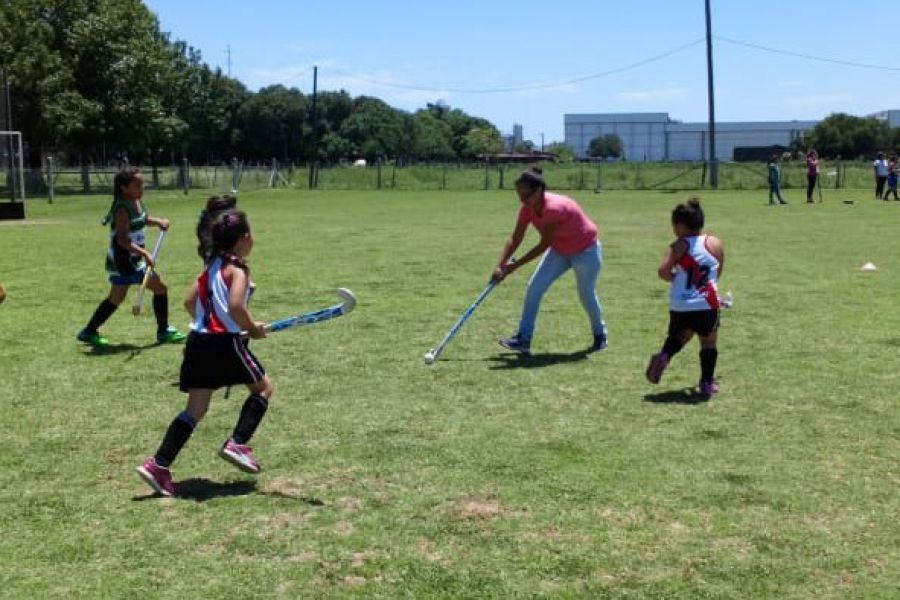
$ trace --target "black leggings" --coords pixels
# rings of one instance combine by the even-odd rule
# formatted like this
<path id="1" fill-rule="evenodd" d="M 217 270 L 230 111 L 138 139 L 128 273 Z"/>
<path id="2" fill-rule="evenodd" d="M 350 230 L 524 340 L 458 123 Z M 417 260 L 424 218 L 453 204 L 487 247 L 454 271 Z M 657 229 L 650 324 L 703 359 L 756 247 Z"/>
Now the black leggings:
<path id="1" fill-rule="evenodd" d="M 813 192 L 815 188 L 817 181 L 818 175 L 808 174 L 807 199 L 808 202 L 812 202 L 813 198 Z"/>
<path id="2" fill-rule="evenodd" d="M 887 180 L 887 176 L 881 177 L 883 176 L 876 176 L 876 184 L 875 197 L 879 199 L 882 198 L 885 184 Z"/>

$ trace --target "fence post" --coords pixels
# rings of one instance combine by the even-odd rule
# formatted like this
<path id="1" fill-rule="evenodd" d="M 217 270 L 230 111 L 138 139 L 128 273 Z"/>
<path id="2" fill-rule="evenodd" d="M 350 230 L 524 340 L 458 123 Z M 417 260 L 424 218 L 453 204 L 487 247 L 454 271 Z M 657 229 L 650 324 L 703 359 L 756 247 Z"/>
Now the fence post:
<path id="1" fill-rule="evenodd" d="M 579 180 L 578 189 L 581 190 L 585 189 L 584 168 L 584 167 L 583 163 L 580 163 L 579 168 Z"/>
<path id="2" fill-rule="evenodd" d="M 707 170 L 707 163 L 705 160 L 702 164 L 701 173 L 700 183 L 700 187 L 701 189 L 705 187 L 706 178 Z"/>
<path id="3" fill-rule="evenodd" d="M 445 162 L 443 165 L 442 174 L 442 182 L 441 189 L 442 191 L 446 190 L 446 189 L 447 166 Z"/>
<path id="4" fill-rule="evenodd" d="M 382 189 L 382 161 L 381 157 L 378 157 L 376 165 L 377 171 L 377 189 L 380 190 Z"/>
<path id="5" fill-rule="evenodd" d="M 232 194 L 236 194 L 239 186 L 240 180 L 239 162 L 237 158 L 233 156 L 232 163 Z"/>
<path id="6" fill-rule="evenodd" d="M 485 162 L 485 173 L 484 186 L 484 190 L 488 190 L 489 188 L 489 163 L 486 159 Z"/>
<path id="7" fill-rule="evenodd" d="M 601 178 L 602 174 L 601 170 L 602 168 L 602 163 L 598 161 L 597 166 L 597 173 L 595 189 L 595 193 L 601 191 L 602 187 L 602 182 Z"/>
<path id="8" fill-rule="evenodd" d="M 55 194 L 54 181 L 54 160 L 52 156 L 47 156 L 47 182 L 49 194 L 49 203 L 52 204 L 54 203 Z"/>
<path id="9" fill-rule="evenodd" d="M 84 194 L 90 194 L 91 190 L 89 168 L 87 163 L 82 162 L 81 167 L 81 179 L 83 191 Z"/>
<path id="10" fill-rule="evenodd" d="M 499 178 L 498 189 L 502 190 L 503 188 L 504 190 L 504 168 L 502 164 L 500 164 L 499 166 L 498 164 Z"/>
<path id="11" fill-rule="evenodd" d="M 189 168 L 188 161 L 187 157 L 182 158 L 181 173 L 183 192 L 186 196 L 188 194 L 190 185 L 189 176 Z"/>

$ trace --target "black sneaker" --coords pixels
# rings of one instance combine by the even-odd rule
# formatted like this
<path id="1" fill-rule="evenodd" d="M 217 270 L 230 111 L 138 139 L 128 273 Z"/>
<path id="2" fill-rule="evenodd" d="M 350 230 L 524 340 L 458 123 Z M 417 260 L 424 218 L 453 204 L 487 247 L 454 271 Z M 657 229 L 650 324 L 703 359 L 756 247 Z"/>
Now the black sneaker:
<path id="1" fill-rule="evenodd" d="M 599 334 L 601 335 L 594 335 L 594 340 L 589 352 L 598 352 L 607 349 L 608 345 L 608 341 L 605 335 Z"/>
<path id="2" fill-rule="evenodd" d="M 509 338 L 499 340 L 499 344 L 508 350 L 522 354 L 526 356 L 530 356 L 530 340 L 524 340 L 520 338 L 518 334 L 517 334 Z"/>

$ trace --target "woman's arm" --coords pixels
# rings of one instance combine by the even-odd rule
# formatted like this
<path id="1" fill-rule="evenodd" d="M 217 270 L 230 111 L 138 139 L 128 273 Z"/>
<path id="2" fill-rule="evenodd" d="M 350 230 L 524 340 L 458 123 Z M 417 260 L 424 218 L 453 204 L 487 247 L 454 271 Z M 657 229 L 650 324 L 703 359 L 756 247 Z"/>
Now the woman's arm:
<path id="1" fill-rule="evenodd" d="M 687 244 L 682 239 L 677 240 L 666 249 L 662 260 L 658 268 L 658 276 L 665 281 L 669 282 L 674 279 L 674 267 L 687 250 Z"/>
<path id="2" fill-rule="evenodd" d="M 155 226 L 162 230 L 168 230 L 170 223 L 168 219 L 154 217 L 148 214 L 146 218 L 147 224 Z"/>
<path id="3" fill-rule="evenodd" d="M 247 331 L 250 338 L 259 339 L 267 336 L 263 325 L 254 321 L 246 303 L 246 293 L 248 282 L 247 275 L 244 270 L 233 265 L 229 265 L 224 274 L 226 280 L 230 278 L 231 282 L 229 297 L 229 312 L 232 318 L 242 329 Z"/>
<path id="4" fill-rule="evenodd" d="M 195 281 L 190 287 L 187 295 L 184 301 L 184 307 L 189 314 L 192 320 L 196 320 L 196 315 L 195 310 L 196 306 L 196 302 L 199 296 L 199 290 L 197 282 Z"/>

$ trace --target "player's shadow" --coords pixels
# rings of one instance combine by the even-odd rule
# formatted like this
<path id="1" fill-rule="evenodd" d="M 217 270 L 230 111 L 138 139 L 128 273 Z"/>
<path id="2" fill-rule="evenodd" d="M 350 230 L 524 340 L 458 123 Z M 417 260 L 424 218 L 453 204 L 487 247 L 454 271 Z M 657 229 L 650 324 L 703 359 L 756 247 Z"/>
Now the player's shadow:
<path id="1" fill-rule="evenodd" d="M 89 346 L 81 353 L 85 356 L 95 357 L 102 356 L 107 356 L 123 354 L 128 354 L 125 361 L 134 359 L 145 350 L 156 348 L 165 345 L 159 342 L 154 342 L 140 346 L 128 343 L 116 344 L 111 344 L 107 346 Z"/>
<path id="2" fill-rule="evenodd" d="M 190 478 L 175 482 L 177 499 L 190 500 L 197 502 L 204 502 L 216 498 L 234 496 L 246 496 L 256 492 L 256 481 L 248 481 L 215 482 L 206 478 Z M 134 496 L 133 501 L 141 501 L 163 497 L 156 493 L 139 496 Z"/>
<path id="3" fill-rule="evenodd" d="M 698 388 L 684 388 L 680 390 L 670 390 L 662 392 L 644 395 L 644 401 L 656 404 L 672 404 L 695 405 L 702 404 L 708 402 L 710 397 L 706 395 L 700 394 Z"/>
<path id="4" fill-rule="evenodd" d="M 533 368 L 539 368 L 562 364 L 582 361 L 587 359 L 593 352 L 588 349 L 582 350 L 570 353 L 548 353 L 532 354 L 528 356 L 520 354 L 501 354 L 489 358 L 489 360 L 495 363 L 489 367 L 493 370 L 514 369 L 524 368 L 526 369 Z"/>
<path id="5" fill-rule="evenodd" d="M 256 481 L 240 481 L 216 482 L 206 478 L 190 478 L 175 482 L 176 492 L 176 499 L 183 500 L 189 500 L 200 503 L 217 498 L 238 496 L 261 495 L 290 500 L 298 501 L 314 507 L 324 506 L 325 502 L 317 498 L 302 496 L 298 496 L 276 491 L 258 491 Z M 133 501 L 143 501 L 162 497 L 161 495 L 154 493 L 133 497 Z"/>

